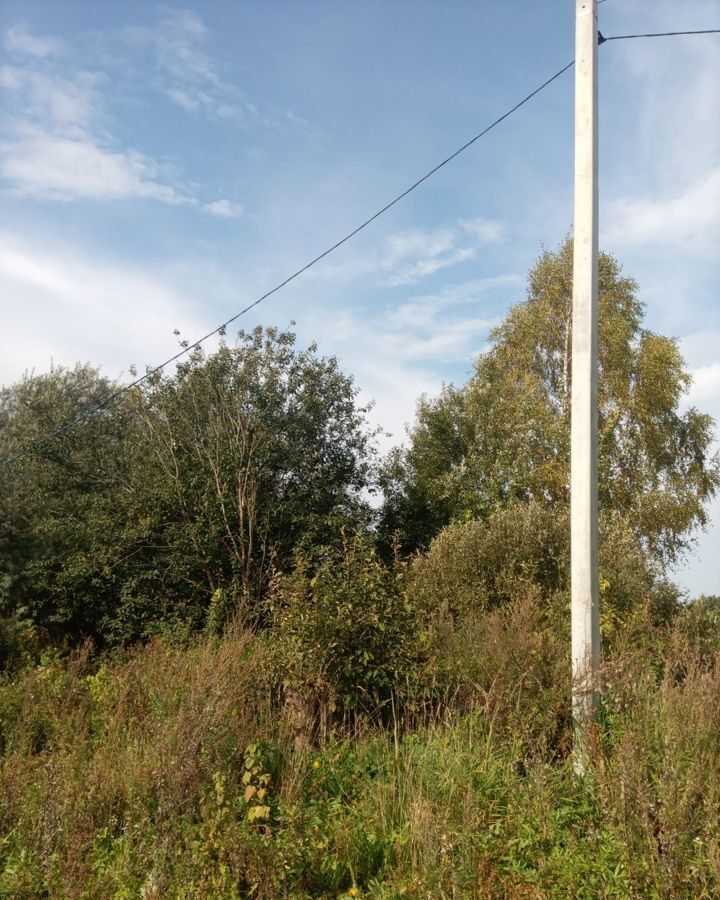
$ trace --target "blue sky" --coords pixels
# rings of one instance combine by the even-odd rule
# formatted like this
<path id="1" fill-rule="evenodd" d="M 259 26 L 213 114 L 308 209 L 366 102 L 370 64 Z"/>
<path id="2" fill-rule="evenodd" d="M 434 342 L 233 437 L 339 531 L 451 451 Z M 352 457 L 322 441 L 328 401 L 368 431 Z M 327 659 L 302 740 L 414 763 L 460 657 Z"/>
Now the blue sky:
<path id="1" fill-rule="evenodd" d="M 573 0 L 408 2 L 400 0 L 182 3 L 4 0 L 0 6 L 0 301 L 3 313 L 0 382 L 11 383 L 25 371 L 90 360 L 113 378 L 162 359 L 177 349 L 173 329 L 192 339 L 228 317 L 344 234 L 573 57 Z M 401 439 L 420 392 L 435 393 L 443 381 L 464 381 L 491 328 L 524 293 L 526 274 L 543 245 L 554 248 L 572 227 L 572 73 L 567 74 L 353 241 L 244 319 L 244 325 L 295 323 L 301 342 L 317 339 L 321 352 L 337 355 L 375 407 L 373 417 L 388 433 L 384 447 Z M 639 282 L 650 328 L 678 337 L 695 381 L 688 402 L 720 418 L 720 38 L 711 36 L 609 43 L 601 48 L 601 241 Z M 720 27 L 720 0 L 608 0 L 598 8 L 604 34 Z M 720 591 L 720 526 L 713 527 L 678 578 L 691 593 Z"/>

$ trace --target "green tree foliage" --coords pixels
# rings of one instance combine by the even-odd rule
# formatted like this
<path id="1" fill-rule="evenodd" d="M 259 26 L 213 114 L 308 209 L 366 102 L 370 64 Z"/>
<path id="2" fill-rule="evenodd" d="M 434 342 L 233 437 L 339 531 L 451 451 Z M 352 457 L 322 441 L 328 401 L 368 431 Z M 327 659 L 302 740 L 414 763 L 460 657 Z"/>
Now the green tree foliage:
<path id="1" fill-rule="evenodd" d="M 209 357 L 197 349 L 175 374 L 153 378 L 147 388 L 135 396 L 136 423 L 131 450 L 132 462 L 124 504 L 126 559 L 120 567 L 122 575 L 120 626 L 128 628 L 136 617 L 138 630 L 143 630 L 147 610 L 162 596 L 167 606 L 161 617 L 172 617 L 174 609 L 183 608 L 182 617 L 200 616 L 218 588 L 226 592 L 232 605 L 256 616 L 271 568 L 285 569 L 301 537 L 323 542 L 339 520 L 354 521 L 364 513 L 360 495 L 370 481 L 373 447 L 351 379 L 341 372 L 335 359 L 318 358 L 315 346 L 298 352 L 293 333 L 258 329 L 249 334 L 241 333 L 236 348 L 225 345 Z"/>
<path id="2" fill-rule="evenodd" d="M 399 529 L 409 547 L 426 545 L 439 527 L 451 521 L 486 515 L 497 505 L 531 500 L 551 506 L 567 505 L 569 492 L 569 407 L 571 384 L 572 242 L 567 240 L 556 252 L 544 251 L 529 275 L 527 300 L 513 308 L 503 323 L 491 333 L 492 348 L 478 359 L 472 379 L 462 388 L 446 387 L 436 400 L 421 399 L 408 449 L 395 451 L 383 476 L 387 499 L 382 518 L 386 535 Z M 720 460 L 710 455 L 713 421 L 693 408 L 682 413 L 680 404 L 690 384 L 676 341 L 645 329 L 635 281 L 624 276 L 613 257 L 603 252 L 600 258 L 599 484 L 601 508 L 623 515 L 656 556 L 669 562 L 687 547 L 693 530 L 706 523 L 705 502 L 714 495 L 720 483 Z"/>
<path id="3" fill-rule="evenodd" d="M 403 590 L 401 569 L 394 571 L 380 560 L 368 537 L 356 534 L 343 540 L 339 546 L 315 548 L 312 553 L 299 552 L 294 570 L 277 581 L 271 594 L 274 630 L 272 638 L 277 666 L 286 688 L 301 696 L 304 704 L 313 707 L 313 715 L 324 712 L 319 707 L 325 704 L 341 715 L 348 712 L 375 711 L 389 700 L 392 693 L 409 683 L 422 656 L 424 643 L 418 605 L 411 600 Z"/>
<path id="4" fill-rule="evenodd" d="M 125 437 L 131 420 L 125 403 L 116 402 L 81 426 L 69 430 L 0 471 L 0 613 L 46 626 L 53 632 L 93 632 L 101 615 L 105 580 L 97 565 L 96 553 L 99 535 L 118 533 L 112 514 L 126 462 Z M 5 460 L 14 453 L 102 403 L 117 387 L 90 365 L 78 365 L 71 369 L 53 367 L 49 373 L 37 376 L 27 375 L 16 384 L 0 390 L 0 459 Z"/>
<path id="5" fill-rule="evenodd" d="M 155 631 L 161 622 L 201 623 L 212 597 L 222 591 L 226 609 L 243 604 L 249 616 L 255 615 L 271 569 L 287 566 L 301 537 L 322 541 L 338 521 L 356 521 L 364 515 L 361 495 L 371 476 L 373 442 L 351 380 L 340 371 L 336 360 L 318 357 L 315 346 L 297 351 L 293 333 L 258 329 L 208 355 L 197 349 L 174 373 L 154 376 L 104 413 L 3 472 L 10 486 L 3 500 L 4 539 L 16 548 L 4 561 L 3 612 L 10 613 L 24 606 L 39 625 L 51 622 L 73 634 L 84 631 L 112 641 L 126 641 Z M 2 415 L 9 437 L 3 439 L 3 455 L 106 397 L 110 388 L 93 370 L 79 369 L 72 373 L 58 370 L 40 379 L 30 378 L 2 393 Z M 26 395 L 38 398 L 34 407 L 25 400 Z M 48 417 L 42 403 L 54 412 Z"/>
<path id="6" fill-rule="evenodd" d="M 415 606 L 432 611 L 438 623 L 448 622 L 457 627 L 485 612 L 531 597 L 540 601 L 564 633 L 568 617 L 569 561 L 569 518 L 566 508 L 553 509 L 536 501 L 496 508 L 487 518 L 449 525 L 433 540 L 427 552 L 414 558 L 410 568 L 408 594 Z M 678 608 L 678 590 L 664 579 L 656 562 L 647 554 L 637 536 L 621 516 L 605 513 L 601 522 L 600 588 L 602 599 L 602 635 L 610 639 L 637 606 L 646 605 L 655 621 L 667 621 Z"/>
<path id="7" fill-rule="evenodd" d="M 478 519 L 464 523 L 454 523 L 444 528 L 432 542 L 427 552 L 414 558 L 410 567 L 409 592 L 422 605 L 432 609 L 439 618 L 461 623 L 473 615 L 489 610 L 538 591 L 547 599 L 566 588 L 568 562 L 567 517 L 534 502 L 498 509 L 486 519 Z"/>

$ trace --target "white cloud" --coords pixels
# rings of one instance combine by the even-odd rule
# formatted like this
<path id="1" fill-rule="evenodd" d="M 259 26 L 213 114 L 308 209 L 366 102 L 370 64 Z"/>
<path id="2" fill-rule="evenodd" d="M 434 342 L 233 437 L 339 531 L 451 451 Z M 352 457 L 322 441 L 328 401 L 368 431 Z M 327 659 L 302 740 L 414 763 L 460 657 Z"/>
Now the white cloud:
<path id="1" fill-rule="evenodd" d="M 211 36 L 201 16 L 193 10 L 169 9 L 153 25 L 128 27 L 120 34 L 124 45 L 145 56 L 141 64 L 147 66 L 148 62 L 152 71 L 148 84 L 185 112 L 191 114 L 203 114 L 221 122 L 231 121 L 244 127 L 259 126 L 275 130 L 308 129 L 307 119 L 293 111 L 282 107 L 261 110 L 248 99 L 244 91 L 224 78 L 220 68 L 208 50 Z"/>
<path id="2" fill-rule="evenodd" d="M 485 298 L 497 288 L 521 286 L 524 280 L 518 275 L 504 275 L 493 277 L 473 279 L 459 284 L 451 284 L 438 293 L 413 296 L 399 305 L 388 309 L 384 316 L 386 322 L 399 329 L 410 328 L 414 330 L 423 329 L 428 332 L 437 330 L 439 318 L 444 318 L 450 311 L 455 310 L 455 317 L 465 308 L 484 304 Z M 482 320 L 486 325 L 490 320 L 483 316 Z"/>
<path id="3" fill-rule="evenodd" d="M 160 68 L 181 82 L 205 82 L 218 85 L 219 80 L 214 62 L 200 47 L 207 36 L 207 30 L 200 16 L 192 10 L 172 10 L 152 28 L 131 28 L 127 33 L 130 40 L 142 45 L 149 45 L 154 48 L 157 63 Z"/>
<path id="4" fill-rule="evenodd" d="M 703 366 L 692 371 L 693 383 L 690 393 L 693 403 L 697 404 L 701 409 L 705 409 L 711 402 L 717 411 L 713 414 L 717 417 L 720 426 L 720 360 L 709 365 Z"/>
<path id="5" fill-rule="evenodd" d="M 302 330 L 310 337 L 317 339 L 321 350 L 328 347 L 339 357 L 345 370 L 352 373 L 361 389 L 361 399 L 376 401 L 370 418 L 393 437 L 383 437 L 380 443 L 384 451 L 404 439 L 406 425 L 413 420 L 417 399 L 423 393 L 436 395 L 447 376 L 447 366 L 469 372 L 474 358 L 484 349 L 489 331 L 498 321 L 489 311 L 495 292 L 522 284 L 524 279 L 513 273 L 492 278 L 476 279 L 449 285 L 437 293 L 424 293 L 411 296 L 399 305 L 390 305 L 376 312 L 364 307 L 337 309 L 331 308 L 302 316 Z"/>
<path id="6" fill-rule="evenodd" d="M 80 72 L 71 78 L 36 69 L 5 66 L 0 71 L 0 86 L 15 103 L 16 114 L 4 119 L 4 136 L 0 142 L 0 174 L 19 194 L 37 199 L 57 200 L 150 198 L 169 203 L 192 202 L 184 192 L 164 182 L 160 166 L 150 157 L 131 148 L 122 150 L 115 147 L 102 127 L 98 86 L 102 79 L 96 73 Z"/>
<path id="7" fill-rule="evenodd" d="M 100 78 L 95 73 L 81 72 L 71 79 L 25 67 L 3 66 L 0 70 L 0 88 L 16 100 L 23 119 L 46 123 L 66 133 L 77 133 L 88 126 L 96 113 L 97 99 L 97 88 Z"/>
<path id="8" fill-rule="evenodd" d="M 383 361 L 383 366 L 371 365 L 344 353 L 342 363 L 352 371 L 361 387 L 359 399 L 363 403 L 374 403 L 369 417 L 374 425 L 383 430 L 377 441 L 381 452 L 386 453 L 392 448 L 405 441 L 407 428 L 413 422 L 418 399 L 422 394 L 435 395 L 441 387 L 441 380 L 436 373 L 428 369 L 408 367 L 390 359 Z"/>
<path id="9" fill-rule="evenodd" d="M 683 409 L 693 405 L 702 413 L 710 414 L 715 421 L 714 450 L 720 450 L 720 354 L 716 346 L 715 361 L 691 369 L 692 383 L 683 403 Z"/>
<path id="10" fill-rule="evenodd" d="M 12 383 L 26 370 L 46 371 L 52 359 L 57 364 L 72 365 L 78 360 L 101 364 L 113 376 L 118 376 L 134 361 L 141 368 L 171 355 L 178 348 L 172 332 L 177 327 L 183 334 L 197 335 L 208 329 L 193 312 L 191 304 L 161 276 L 122 264 L 85 259 L 66 247 L 40 248 L 9 232 L 0 235 L 0 295 L 13 313 L 3 325 L 3 353 L 0 357 L 0 383 Z"/>
<path id="11" fill-rule="evenodd" d="M 622 94 L 623 103 L 605 106 L 602 127 L 610 154 L 615 157 L 614 177 L 605 186 L 601 176 L 601 192 L 607 196 L 607 213 L 603 214 L 606 238 L 620 250 L 675 250 L 695 258 L 716 259 L 720 228 L 720 128 L 712 124 L 720 121 L 720 57 L 715 36 L 691 36 L 608 45 L 613 61 L 606 77 L 613 82 L 614 92 Z M 632 3 L 604 9 L 621 20 L 613 30 L 634 32 L 640 14 L 645 32 L 676 30 L 681 12 L 683 29 L 706 28 L 718 12 L 717 0 L 682 3 L 657 0 L 653 4 Z"/>
<path id="12" fill-rule="evenodd" d="M 174 10 L 169 12 L 153 26 L 128 28 L 125 32 L 126 41 L 132 46 L 151 52 L 157 75 L 157 87 L 175 104 L 189 113 L 204 112 L 218 119 L 243 118 L 256 115 L 255 107 L 243 101 L 238 91 L 228 85 L 221 79 L 214 61 L 204 48 L 208 35 L 206 26 L 198 14 L 190 10 Z"/>
<path id="13" fill-rule="evenodd" d="M 425 230 L 416 228 L 390 235 L 386 240 L 384 253 L 379 261 L 381 270 L 387 274 L 387 282 L 392 285 L 403 285 L 412 284 L 440 270 L 471 259 L 475 256 L 476 250 L 471 246 L 460 246 L 457 229 L 441 228 L 434 230 Z"/>
<path id="14" fill-rule="evenodd" d="M 64 53 L 66 49 L 65 42 L 55 37 L 40 37 L 33 35 L 22 25 L 17 25 L 9 28 L 6 33 L 5 40 L 5 45 L 8 50 L 22 53 L 33 57 L 44 58 Z"/>
<path id="15" fill-rule="evenodd" d="M 480 218 L 476 218 L 471 220 L 459 220 L 460 227 L 468 234 L 477 238 L 478 241 L 483 244 L 493 244 L 502 242 L 507 237 L 507 228 L 505 224 L 501 222 Z"/>
<path id="16" fill-rule="evenodd" d="M 211 215 L 224 219 L 233 219 L 240 218 L 243 214 L 243 208 L 240 204 L 234 203 L 226 199 L 220 199 L 215 201 L 207 203 L 202 206 L 203 211 Z"/>
<path id="17" fill-rule="evenodd" d="M 683 410 L 693 406 L 703 413 L 709 413 L 715 419 L 715 440 L 711 452 L 720 451 L 720 350 L 720 333 L 711 330 L 689 336 L 681 341 L 681 348 L 685 357 L 691 361 L 692 385 L 682 404 Z M 697 535 L 697 543 L 694 554 L 677 567 L 675 574 L 692 597 L 702 593 L 718 593 L 720 589 L 720 556 L 717 552 L 718 538 L 720 531 L 720 496 L 706 507 L 711 522 L 708 530 Z"/>
<path id="18" fill-rule="evenodd" d="M 700 174 L 688 183 L 680 192 L 672 193 L 666 189 L 665 196 L 643 196 L 618 198 L 611 204 L 608 213 L 607 240 L 618 246 L 630 244 L 649 244 L 657 247 L 680 246 L 686 251 L 703 253 L 709 250 L 715 253 L 720 242 L 720 166 Z"/>
<path id="19" fill-rule="evenodd" d="M 373 276 L 381 284 L 392 286 L 405 286 L 417 283 L 441 270 L 446 269 L 475 258 L 480 246 L 501 241 L 506 231 L 501 223 L 487 220 L 460 220 L 455 224 L 432 229 L 412 228 L 390 234 L 375 252 L 367 250 L 361 254 L 353 255 L 346 262 L 325 264 L 315 272 L 315 277 L 325 280 L 344 282 Z"/>
<path id="20" fill-rule="evenodd" d="M 681 341 L 681 349 L 684 359 L 694 370 L 698 370 L 717 361 L 720 357 L 720 331 L 709 327 L 683 337 Z"/>
<path id="21" fill-rule="evenodd" d="M 38 199 L 62 200 L 150 198 L 173 204 L 193 202 L 174 188 L 157 181 L 158 167 L 153 160 L 134 150 L 116 151 L 102 146 L 92 137 L 70 138 L 29 127 L 23 129 L 11 140 L 0 143 L 0 173 L 20 194 Z"/>
<path id="22" fill-rule="evenodd" d="M 641 296 L 647 303 L 648 324 L 654 329 L 681 336 L 681 347 L 694 379 L 682 408 L 694 405 L 720 422 L 720 343 L 716 305 L 720 257 L 717 250 L 720 239 L 720 129 L 720 56 L 716 36 L 695 36 L 620 43 L 603 48 L 606 103 L 601 103 L 601 127 L 605 148 L 601 165 L 601 240 L 609 243 L 641 286 Z M 612 33 L 674 31 L 681 21 L 683 29 L 701 29 L 717 18 L 718 0 L 695 0 L 691 3 L 676 0 L 631 0 L 601 7 L 604 17 L 613 17 Z M 717 592 L 720 580 L 720 498 L 709 507 L 713 522 L 709 531 L 699 536 L 697 557 L 676 572 L 680 581 L 693 595 L 702 591 Z"/>
<path id="23" fill-rule="evenodd" d="M 132 147 L 118 147 L 106 128 L 108 118 L 103 109 L 101 89 L 106 79 L 96 72 L 80 71 L 73 75 L 61 74 L 44 62 L 40 68 L 31 64 L 0 67 L 0 87 L 8 99 L 0 144 L 0 175 L 17 194 L 42 200 L 89 200 L 150 199 L 170 204 L 201 205 L 189 188 L 179 183 L 175 171 Z M 243 210 L 239 205 L 222 198 L 201 206 L 209 214 L 228 219 L 238 217 Z M 192 27 L 191 18 L 186 24 L 187 29 Z"/>

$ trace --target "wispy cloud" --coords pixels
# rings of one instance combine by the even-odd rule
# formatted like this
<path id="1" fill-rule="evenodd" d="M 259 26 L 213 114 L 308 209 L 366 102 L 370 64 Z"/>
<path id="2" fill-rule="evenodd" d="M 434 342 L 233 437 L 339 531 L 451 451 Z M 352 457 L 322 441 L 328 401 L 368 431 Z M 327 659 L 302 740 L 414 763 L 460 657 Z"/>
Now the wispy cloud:
<path id="1" fill-rule="evenodd" d="M 720 58 L 714 36 L 702 37 L 673 38 L 671 46 L 661 41 L 633 42 L 632 52 L 618 54 L 617 81 L 632 86 L 633 120 L 624 141 L 615 143 L 622 153 L 621 170 L 623 176 L 607 186 L 608 202 L 606 217 L 607 240 L 618 247 L 673 249 L 680 252 L 717 260 L 717 246 L 720 239 L 720 128 L 713 124 L 720 121 Z M 679 5 L 658 0 L 653 4 L 630 4 L 626 16 L 634 19 L 641 10 L 646 31 L 676 29 Z M 717 3 L 699 0 L 683 6 L 683 28 L 704 28 L 717 14 Z M 617 109 L 605 113 L 606 129 L 619 128 Z"/>
<path id="2" fill-rule="evenodd" d="M 0 87 L 5 97 L 5 114 L 0 123 L 0 175 L 17 194 L 40 200 L 105 200 L 150 199 L 175 205 L 198 206 L 207 214 L 227 219 L 240 217 L 242 206 L 227 199 L 204 201 L 181 179 L 177 168 L 158 161 L 137 148 L 122 146 L 110 131 L 111 119 L 102 94 L 108 80 L 102 73 L 93 71 L 68 72 L 66 60 L 60 67 L 51 58 L 65 45 L 51 38 L 36 38 L 17 25 L 6 32 L 6 44 L 14 50 L 17 64 L 0 67 Z M 181 44 L 171 49 L 163 45 L 161 57 L 170 71 L 187 72 L 189 77 L 215 81 L 211 62 L 188 49 L 184 52 Z M 184 34 L 203 34 L 203 25 L 196 16 L 180 16 Z"/>
<path id="3" fill-rule="evenodd" d="M 15 380 L 24 368 L 46 369 L 50 361 L 71 366 L 77 359 L 100 363 L 113 375 L 121 374 L 133 361 L 141 367 L 170 355 L 174 348 L 173 328 L 191 337 L 208 331 L 191 288 L 187 294 L 177 289 L 177 276 L 100 259 L 90 259 L 64 246 L 39 246 L 8 231 L 0 234 L 0 293 L 14 311 L 4 334 L 7 351 L 0 358 L 0 383 Z M 386 449 L 401 439 L 420 393 L 436 393 L 443 379 L 443 366 L 448 360 L 469 366 L 472 359 L 483 347 L 488 331 L 496 321 L 489 311 L 494 292 L 522 284 L 522 277 L 510 274 L 452 284 L 440 291 L 414 294 L 401 304 L 376 311 L 360 307 L 319 311 L 303 318 L 301 339 L 318 339 L 321 351 L 338 353 L 346 370 L 355 374 L 364 399 L 377 401 L 371 418 L 393 436 L 382 439 Z"/>
<path id="4" fill-rule="evenodd" d="M 326 310 L 314 316 L 303 316 L 302 328 L 310 336 L 317 339 L 321 350 L 329 345 L 340 358 L 346 370 L 352 372 L 362 390 L 362 399 L 376 401 L 372 419 L 388 433 L 380 443 L 385 451 L 404 437 L 406 425 L 413 419 L 417 398 L 422 394 L 435 394 L 446 379 L 449 364 L 464 378 L 474 358 L 484 349 L 489 330 L 498 322 L 494 312 L 498 292 L 521 287 L 525 279 L 516 274 L 504 274 L 496 277 L 481 278 L 450 284 L 439 291 L 414 294 L 401 303 L 375 311 L 364 307 Z"/>
<path id="5" fill-rule="evenodd" d="M 664 196 L 640 196 L 619 198 L 612 203 L 608 212 L 607 239 L 615 245 L 644 244 L 660 247 L 675 246 L 691 252 L 705 253 L 709 251 L 716 253 L 720 239 L 720 165 L 697 176 L 677 192 L 666 191 Z"/>
<path id="6" fill-rule="evenodd" d="M 436 333 L 447 323 L 453 332 L 455 324 L 476 320 L 482 323 L 481 329 L 486 330 L 489 324 L 494 323 L 494 317 L 486 314 L 488 297 L 497 289 L 521 287 L 523 280 L 519 275 L 506 274 L 499 276 L 473 279 L 456 284 L 451 284 L 436 293 L 414 295 L 403 302 L 386 310 L 382 316 L 383 320 L 391 329 L 405 332 L 408 328 L 413 332 L 421 332 L 425 334 Z M 483 316 L 467 315 L 468 310 L 483 310 Z M 468 340 L 472 341 L 474 335 L 468 335 Z"/>
<path id="7" fill-rule="evenodd" d="M 388 283 L 392 285 L 412 284 L 438 271 L 475 258 L 479 246 L 499 242 L 504 238 L 505 228 L 502 223 L 481 219 L 459 221 L 456 226 L 429 231 L 414 229 L 390 236 L 384 258 L 381 263 L 382 267 L 388 274 Z"/>
<path id="8" fill-rule="evenodd" d="M 0 86 L 13 104 L 12 113 L 3 122 L 3 137 L 0 141 L 0 175 L 20 194 L 38 199 L 58 200 L 150 198 L 170 203 L 192 202 L 188 194 L 162 179 L 161 167 L 150 157 L 132 148 L 118 148 L 101 124 L 99 84 L 103 81 L 97 73 L 81 72 L 70 78 L 51 72 L 39 71 L 30 66 L 12 67 L 0 68 Z"/>
<path id="9" fill-rule="evenodd" d="M 433 229 L 411 228 L 388 235 L 377 250 L 354 255 L 344 262 L 327 264 L 317 270 L 314 277 L 329 281 L 346 282 L 369 277 L 375 279 L 377 283 L 392 286 L 406 286 L 415 284 L 438 272 L 476 258 L 479 247 L 503 241 L 507 231 L 502 223 L 483 219 L 461 220 L 453 224 L 441 226 Z"/>
<path id="10" fill-rule="evenodd" d="M 62 55 L 67 50 L 65 42 L 58 38 L 32 35 L 24 25 L 14 25 L 7 30 L 5 38 L 5 45 L 8 51 L 13 51 L 39 58 L 44 58 L 57 55 Z"/>
<path id="11" fill-rule="evenodd" d="M 475 218 L 470 220 L 464 219 L 459 220 L 459 226 L 467 235 L 475 237 L 482 244 L 494 244 L 503 242 L 507 236 L 507 226 L 502 222 L 480 218 Z"/>
<path id="12" fill-rule="evenodd" d="M 150 53 L 155 71 L 156 86 L 175 104 L 187 112 L 193 113 L 202 111 L 218 119 L 243 119 L 257 116 L 257 109 L 242 97 L 241 93 L 222 79 L 215 62 L 205 48 L 208 37 L 207 29 L 201 17 L 193 10 L 171 10 L 152 26 L 127 28 L 124 35 L 130 46 Z"/>
<path id="13" fill-rule="evenodd" d="M 390 358 L 426 364 L 446 361 L 469 360 L 479 352 L 480 342 L 496 322 L 495 316 L 488 313 L 488 296 L 498 288 L 518 284 L 521 280 L 512 274 L 494 278 L 477 279 L 450 285 L 439 292 L 415 295 L 398 305 L 384 310 L 376 316 L 371 336 L 380 353 Z"/>
<path id="14" fill-rule="evenodd" d="M 25 66 L 3 66 L 0 70 L 0 87 L 5 93 L 8 101 L 15 101 L 17 112 L 22 115 L 22 120 L 45 124 L 66 134 L 79 133 L 86 129 L 97 114 L 99 102 L 98 88 L 102 78 L 94 72 L 80 72 L 70 78 Z"/>
<path id="15" fill-rule="evenodd" d="M 134 361 L 141 367 L 165 358 L 177 346 L 172 331 L 178 327 L 184 334 L 195 335 L 202 332 L 204 323 L 194 313 L 191 303 L 160 274 L 95 258 L 91 260 L 64 246 L 40 247 L 6 231 L 0 234 L 0 294 L 12 313 L 4 324 L 3 353 L 0 357 L 0 383 L 13 382 L 24 369 L 46 370 L 51 361 L 72 366 L 78 359 L 104 365 L 112 375 L 118 375 Z"/>
<path id="16" fill-rule="evenodd" d="M 202 210 L 211 215 L 223 219 L 235 219 L 240 218 L 243 214 L 243 207 L 239 204 L 230 201 L 226 199 L 222 199 L 208 203 L 202 205 Z"/>
<path id="17" fill-rule="evenodd" d="M 11 140 L 0 143 L 0 171 L 3 177 L 13 185 L 18 193 L 38 199 L 53 200 L 78 200 L 83 199 L 102 200 L 147 198 L 173 204 L 194 203 L 194 199 L 180 192 L 175 187 L 158 182 L 159 167 L 154 160 L 134 150 L 118 151 L 101 145 L 93 136 L 67 137 L 26 125 L 17 129 Z"/>
<path id="18" fill-rule="evenodd" d="M 476 255 L 473 247 L 459 243 L 457 232 L 452 229 L 439 229 L 433 232 L 420 229 L 412 229 L 390 236 L 387 240 L 384 256 L 379 260 L 379 268 L 387 277 L 387 282 L 391 285 L 407 285 L 415 283 L 436 272 L 471 259 Z"/>

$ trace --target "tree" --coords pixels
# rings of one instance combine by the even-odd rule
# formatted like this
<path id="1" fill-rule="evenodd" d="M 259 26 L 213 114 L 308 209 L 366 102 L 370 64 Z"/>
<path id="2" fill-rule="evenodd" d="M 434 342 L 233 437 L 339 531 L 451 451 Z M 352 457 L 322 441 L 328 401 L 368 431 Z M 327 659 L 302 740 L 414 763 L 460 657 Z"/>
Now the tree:
<path id="1" fill-rule="evenodd" d="M 113 502 L 126 465 L 125 440 L 131 417 L 126 404 L 116 401 L 101 414 L 41 445 L 0 471 L 0 615 L 19 615 L 56 633 L 93 633 L 104 612 L 102 604 L 106 591 L 106 578 L 96 559 L 98 534 L 106 533 L 111 525 Z M 17 384 L 0 390 L 0 458 L 3 462 L 23 448 L 99 405 L 118 388 L 93 366 L 77 364 L 74 368 L 54 367 L 44 375 L 25 375 Z"/>
<path id="2" fill-rule="evenodd" d="M 446 387 L 436 400 L 422 398 L 408 448 L 394 452 L 384 474 L 386 497 L 382 527 L 386 534 L 399 528 L 408 547 L 424 545 L 447 522 L 488 515 L 496 506 L 531 500 L 548 505 L 567 505 L 569 498 L 569 407 L 571 384 L 572 243 L 569 239 L 555 252 L 544 251 L 529 274 L 527 300 L 512 309 L 503 323 L 491 333 L 491 349 L 477 360 L 473 377 L 463 388 Z M 599 356 L 599 491 L 601 508 L 623 515 L 656 558 L 670 562 L 687 548 L 694 529 L 706 524 L 705 504 L 720 486 L 720 460 L 710 455 L 713 430 L 712 418 L 692 408 L 683 413 L 679 405 L 690 384 L 676 341 L 643 328 L 643 307 L 637 298 L 637 283 L 623 275 L 614 257 L 602 252 L 599 265 L 600 307 Z"/>
<path id="3" fill-rule="evenodd" d="M 288 566 L 299 541 L 329 543 L 338 522 L 360 522 L 367 513 L 364 492 L 371 486 L 374 445 L 351 379 L 341 372 L 336 359 L 318 357 L 315 345 L 298 352 L 293 333 L 259 328 L 208 355 L 197 349 L 172 373 L 154 375 L 91 418 L 3 470 L 3 489 L 0 501 L 0 616 L 22 612 L 24 617 L 75 639 L 85 633 L 107 642 L 127 642 L 173 624 L 201 626 L 212 602 L 213 627 L 240 605 L 256 622 L 271 571 Z M 103 401 L 115 388 L 91 366 L 26 378 L 0 394 L 3 457 Z"/>
<path id="4" fill-rule="evenodd" d="M 124 640 L 142 631 L 159 612 L 161 618 L 202 616 L 215 592 L 222 591 L 229 599 L 228 608 L 240 607 L 256 619 L 271 570 L 287 566 L 300 539 L 325 542 L 338 520 L 355 521 L 364 515 L 363 493 L 371 481 L 373 442 L 351 379 L 340 371 L 336 358 L 318 358 L 315 345 L 297 352 L 294 333 L 258 328 L 249 334 L 241 332 L 235 348 L 224 344 L 210 356 L 197 349 L 171 376 L 156 376 L 134 396 L 135 425 L 131 444 L 132 465 L 122 503 L 124 561 L 118 565 L 122 584 L 119 608 L 111 626 Z"/>

